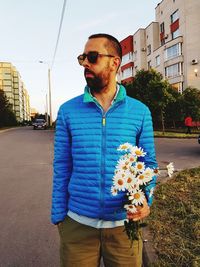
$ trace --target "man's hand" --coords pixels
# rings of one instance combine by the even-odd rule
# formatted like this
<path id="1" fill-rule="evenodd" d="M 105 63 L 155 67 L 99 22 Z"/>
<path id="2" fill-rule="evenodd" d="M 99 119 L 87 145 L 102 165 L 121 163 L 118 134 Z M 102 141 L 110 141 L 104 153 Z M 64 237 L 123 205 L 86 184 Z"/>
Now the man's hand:
<path id="1" fill-rule="evenodd" d="M 149 215 L 150 213 L 150 209 L 148 205 L 146 199 L 143 203 L 143 206 L 138 206 L 137 208 L 137 212 L 135 213 L 129 213 L 128 211 L 127 216 L 128 219 L 132 219 L 133 221 L 137 221 L 143 219 Z"/>

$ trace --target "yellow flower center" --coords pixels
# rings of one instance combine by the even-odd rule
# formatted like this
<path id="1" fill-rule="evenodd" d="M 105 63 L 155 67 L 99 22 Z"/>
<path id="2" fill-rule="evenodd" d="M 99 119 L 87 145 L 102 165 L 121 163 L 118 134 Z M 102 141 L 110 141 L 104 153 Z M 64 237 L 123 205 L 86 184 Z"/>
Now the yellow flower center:
<path id="1" fill-rule="evenodd" d="M 134 196 L 135 199 L 140 199 L 140 194 L 139 193 L 135 193 Z"/>
<path id="2" fill-rule="evenodd" d="M 119 178 L 118 183 L 120 186 L 124 184 L 123 180 L 121 178 L 120 180 Z"/>
<path id="3" fill-rule="evenodd" d="M 157 174 L 158 173 L 158 169 L 154 169 L 154 173 Z"/>
<path id="4" fill-rule="evenodd" d="M 144 175 L 140 175 L 139 178 L 141 180 L 145 179 L 144 178 Z"/>
<path id="5" fill-rule="evenodd" d="M 142 154 L 140 150 L 136 150 L 135 153 L 137 156 L 143 155 Z"/>
<path id="6" fill-rule="evenodd" d="M 142 164 L 138 164 L 137 168 L 138 166 L 138 169 L 142 169 Z"/>
<path id="7" fill-rule="evenodd" d="M 132 178 L 130 177 L 128 177 L 127 182 L 127 183 L 131 183 L 132 182 Z"/>
<path id="8" fill-rule="evenodd" d="M 121 149 L 125 149 L 124 150 L 128 148 L 126 145 L 122 145 L 121 148 Z"/>

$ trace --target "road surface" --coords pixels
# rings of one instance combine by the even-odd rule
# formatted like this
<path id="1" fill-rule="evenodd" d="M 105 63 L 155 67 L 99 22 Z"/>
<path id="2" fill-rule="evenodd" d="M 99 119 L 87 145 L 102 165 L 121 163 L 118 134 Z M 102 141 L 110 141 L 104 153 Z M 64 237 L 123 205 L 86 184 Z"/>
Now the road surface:
<path id="1" fill-rule="evenodd" d="M 0 267 L 59 267 L 59 239 L 56 226 L 51 225 L 50 220 L 52 163 L 53 155 L 53 131 L 43 130 L 32 131 L 32 127 L 23 127 L 4 132 L 0 132 L 0 220 Z M 200 158 L 200 146 L 195 139 L 156 139 L 157 157 L 160 165 L 165 165 L 167 162 L 174 161 L 176 169 L 181 169 L 187 167 L 199 166 Z"/>

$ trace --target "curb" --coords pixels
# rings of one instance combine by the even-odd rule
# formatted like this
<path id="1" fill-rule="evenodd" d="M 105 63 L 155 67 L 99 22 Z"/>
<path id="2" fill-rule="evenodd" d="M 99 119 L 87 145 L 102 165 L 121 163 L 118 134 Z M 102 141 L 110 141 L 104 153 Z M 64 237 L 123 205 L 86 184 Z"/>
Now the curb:
<path id="1" fill-rule="evenodd" d="M 150 266 L 157 261 L 158 257 L 153 246 L 153 238 L 151 233 L 147 226 L 144 230 L 143 228 L 143 267 L 148 267 Z"/>
<path id="2" fill-rule="evenodd" d="M 154 138 L 158 138 L 173 139 L 198 139 L 198 133 L 197 136 L 192 137 L 188 136 L 184 137 L 172 136 L 154 136 Z"/>
<path id="3" fill-rule="evenodd" d="M 148 226 L 144 228 L 142 232 L 143 234 L 143 266 L 141 267 L 148 267 L 152 266 L 152 264 L 156 263 L 156 262 L 158 259 L 158 257 L 155 250 L 153 245 L 154 241 L 153 240 L 153 236 L 148 227 Z M 174 177 L 169 177 L 164 173 L 166 172 L 162 172 L 158 177 L 157 182 L 160 183 L 165 183 L 169 180 L 173 178 Z M 176 173 L 182 170 L 181 169 L 177 169 L 173 172 Z"/>

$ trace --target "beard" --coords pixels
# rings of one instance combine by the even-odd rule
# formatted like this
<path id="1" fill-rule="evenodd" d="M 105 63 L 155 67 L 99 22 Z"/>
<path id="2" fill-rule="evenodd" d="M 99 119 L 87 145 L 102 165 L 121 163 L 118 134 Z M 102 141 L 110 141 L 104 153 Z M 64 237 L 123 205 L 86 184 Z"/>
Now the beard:
<path id="1" fill-rule="evenodd" d="M 84 72 L 84 74 L 87 84 L 91 91 L 92 92 L 100 93 L 106 86 L 108 82 L 107 81 L 108 79 L 104 76 L 106 75 L 97 75 L 93 72 L 87 69 L 85 69 Z M 93 77 L 86 77 L 86 73 L 89 73 L 93 75 Z"/>

